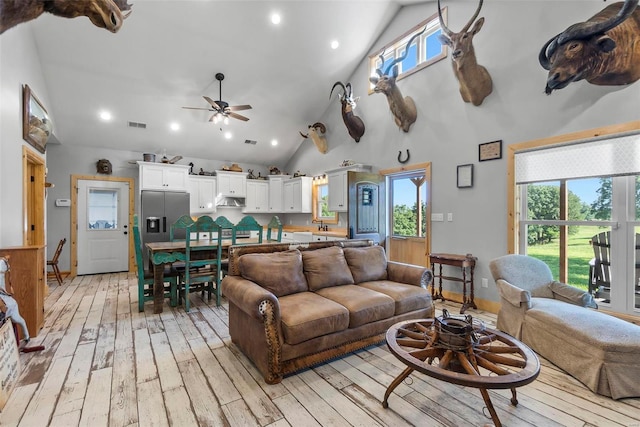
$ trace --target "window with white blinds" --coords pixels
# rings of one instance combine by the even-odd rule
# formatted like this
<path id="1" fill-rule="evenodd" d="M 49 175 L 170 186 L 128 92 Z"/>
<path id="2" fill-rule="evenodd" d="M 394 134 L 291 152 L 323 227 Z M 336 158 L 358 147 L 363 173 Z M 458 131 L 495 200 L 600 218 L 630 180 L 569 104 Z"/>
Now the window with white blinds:
<path id="1" fill-rule="evenodd" d="M 565 179 L 610 176 L 633 175 L 640 174 L 640 133 L 636 133 L 618 137 L 574 143 L 529 151 L 515 153 L 515 175 L 517 184 L 558 180 Z"/>

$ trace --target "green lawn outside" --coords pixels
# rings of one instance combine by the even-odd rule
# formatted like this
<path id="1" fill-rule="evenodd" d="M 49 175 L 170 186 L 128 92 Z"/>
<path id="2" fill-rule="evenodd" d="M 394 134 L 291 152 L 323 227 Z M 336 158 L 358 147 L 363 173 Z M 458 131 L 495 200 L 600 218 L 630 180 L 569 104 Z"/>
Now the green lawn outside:
<path id="1" fill-rule="evenodd" d="M 569 235 L 568 250 L 568 283 L 585 290 L 588 290 L 589 261 L 594 257 L 592 248 L 588 241 L 595 235 L 608 229 L 607 228 L 594 226 L 580 226 L 577 233 L 573 235 Z M 558 280 L 559 276 L 559 240 L 555 239 L 551 243 L 540 245 L 532 245 L 527 248 L 527 254 L 543 261 L 549 266 L 555 279 Z"/>

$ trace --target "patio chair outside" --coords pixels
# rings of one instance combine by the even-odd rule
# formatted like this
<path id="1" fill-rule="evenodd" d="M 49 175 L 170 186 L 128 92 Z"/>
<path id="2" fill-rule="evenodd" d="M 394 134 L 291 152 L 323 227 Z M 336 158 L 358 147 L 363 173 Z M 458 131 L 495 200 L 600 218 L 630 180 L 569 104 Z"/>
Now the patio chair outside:
<path id="1" fill-rule="evenodd" d="M 611 260 L 610 256 L 611 244 L 611 233 L 608 231 L 594 235 L 591 240 L 594 253 L 594 258 L 590 261 L 589 282 L 589 291 L 597 300 L 605 302 L 610 302 L 611 283 Z M 635 275 L 634 279 L 635 285 L 635 305 L 640 306 L 640 234 L 636 232 L 635 239 Z"/>

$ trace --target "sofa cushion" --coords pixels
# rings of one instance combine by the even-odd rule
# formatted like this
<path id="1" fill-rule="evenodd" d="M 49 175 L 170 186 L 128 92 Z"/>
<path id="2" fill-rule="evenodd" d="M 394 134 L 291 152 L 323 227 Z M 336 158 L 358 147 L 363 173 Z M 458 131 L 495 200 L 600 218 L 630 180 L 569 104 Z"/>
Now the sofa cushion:
<path id="1" fill-rule="evenodd" d="M 352 274 L 355 283 L 357 284 L 368 281 L 383 280 L 387 279 L 387 261 L 384 249 L 380 246 L 371 246 L 359 248 L 344 248 L 344 255 Z"/>
<path id="2" fill-rule="evenodd" d="M 355 283 L 354 282 L 351 272 L 344 256 L 343 249 L 337 246 L 307 251 L 302 251 L 303 267 L 310 291 L 315 291 L 327 287 L 351 284 Z"/>
<path id="3" fill-rule="evenodd" d="M 308 290 L 307 282 L 303 273 L 302 262 L 302 257 L 300 251 L 296 249 L 282 252 L 246 254 L 241 256 L 238 261 L 240 274 L 243 278 L 254 282 L 273 293 L 275 296 L 279 297 L 298 292 L 303 292 Z"/>
<path id="4" fill-rule="evenodd" d="M 287 344 L 294 345 L 313 338 L 347 329 L 349 325 L 349 313 L 346 307 L 312 292 L 301 292 L 279 298 L 283 337 Z"/>
<path id="5" fill-rule="evenodd" d="M 418 286 L 411 285 L 385 280 L 371 281 L 359 283 L 360 286 L 385 294 L 392 298 L 395 302 L 395 315 L 402 314 L 417 310 L 426 308 L 432 306 L 432 299 L 428 290 Z"/>
<path id="6" fill-rule="evenodd" d="M 318 290 L 316 293 L 337 303 L 347 308 L 349 312 L 349 328 L 356 328 L 360 326 L 380 320 L 389 318 L 394 315 L 395 307 L 395 301 L 390 297 L 381 293 L 356 285 L 344 285 L 346 286 L 329 287 Z"/>

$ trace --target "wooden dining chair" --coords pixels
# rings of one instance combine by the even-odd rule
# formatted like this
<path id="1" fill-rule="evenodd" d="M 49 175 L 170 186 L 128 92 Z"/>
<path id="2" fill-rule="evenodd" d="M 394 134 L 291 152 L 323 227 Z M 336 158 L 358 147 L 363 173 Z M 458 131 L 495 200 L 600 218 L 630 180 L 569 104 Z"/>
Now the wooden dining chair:
<path id="1" fill-rule="evenodd" d="M 230 237 L 224 237 L 223 240 L 230 240 L 231 245 L 236 245 L 236 226 L 229 220 L 224 216 L 218 216 L 215 220 L 216 224 L 220 226 L 221 230 L 230 230 Z M 221 271 L 224 276 L 228 271 L 229 259 L 226 255 L 222 257 L 221 263 L 222 267 Z"/>
<path id="2" fill-rule="evenodd" d="M 263 226 L 258 223 L 253 216 L 248 215 L 243 217 L 235 226 L 236 235 L 238 231 L 250 231 L 248 232 L 256 231 L 258 234 L 258 243 L 262 243 L 263 239 Z M 238 243 L 236 240 L 236 244 Z"/>
<path id="3" fill-rule="evenodd" d="M 66 242 L 66 238 L 62 238 L 59 242 L 53 256 L 51 260 L 47 260 L 47 266 L 51 266 L 54 274 L 60 286 L 63 281 L 58 265 L 58 261 L 62 251 L 63 247 Z"/>
<path id="4" fill-rule="evenodd" d="M 207 293 L 208 300 L 210 300 L 214 291 L 216 295 L 216 305 L 221 306 L 221 289 L 220 280 L 222 245 L 222 235 L 220 226 L 213 221 L 211 217 L 204 216 L 199 218 L 195 223 L 187 227 L 185 259 L 185 270 L 182 277 L 179 294 L 180 299 L 184 298 L 184 307 L 187 313 L 190 309 L 189 294 L 195 292 Z M 207 246 L 197 246 L 199 233 L 210 233 L 216 236 Z"/>
<path id="5" fill-rule="evenodd" d="M 277 215 L 274 215 L 271 219 L 267 226 L 267 233 L 266 238 L 267 242 L 281 242 L 282 236 L 282 230 L 283 226 L 281 221 Z M 278 233 L 274 236 L 273 234 L 275 230 Z"/>
<path id="6" fill-rule="evenodd" d="M 145 269 L 143 258 L 143 251 L 140 231 L 138 223 L 138 217 L 135 213 L 133 226 L 134 244 L 137 268 L 138 292 L 138 306 L 139 312 L 144 312 L 144 303 L 154 299 L 154 275 L 153 271 Z M 164 272 L 164 279 L 165 283 L 164 294 L 164 298 L 170 298 L 171 306 L 177 306 L 177 295 L 178 273 L 176 269 L 170 266 L 166 266 Z"/>
<path id="7" fill-rule="evenodd" d="M 187 227 L 191 225 L 195 222 L 190 215 L 181 215 L 170 227 L 170 241 L 180 240 L 184 240 Z"/>

